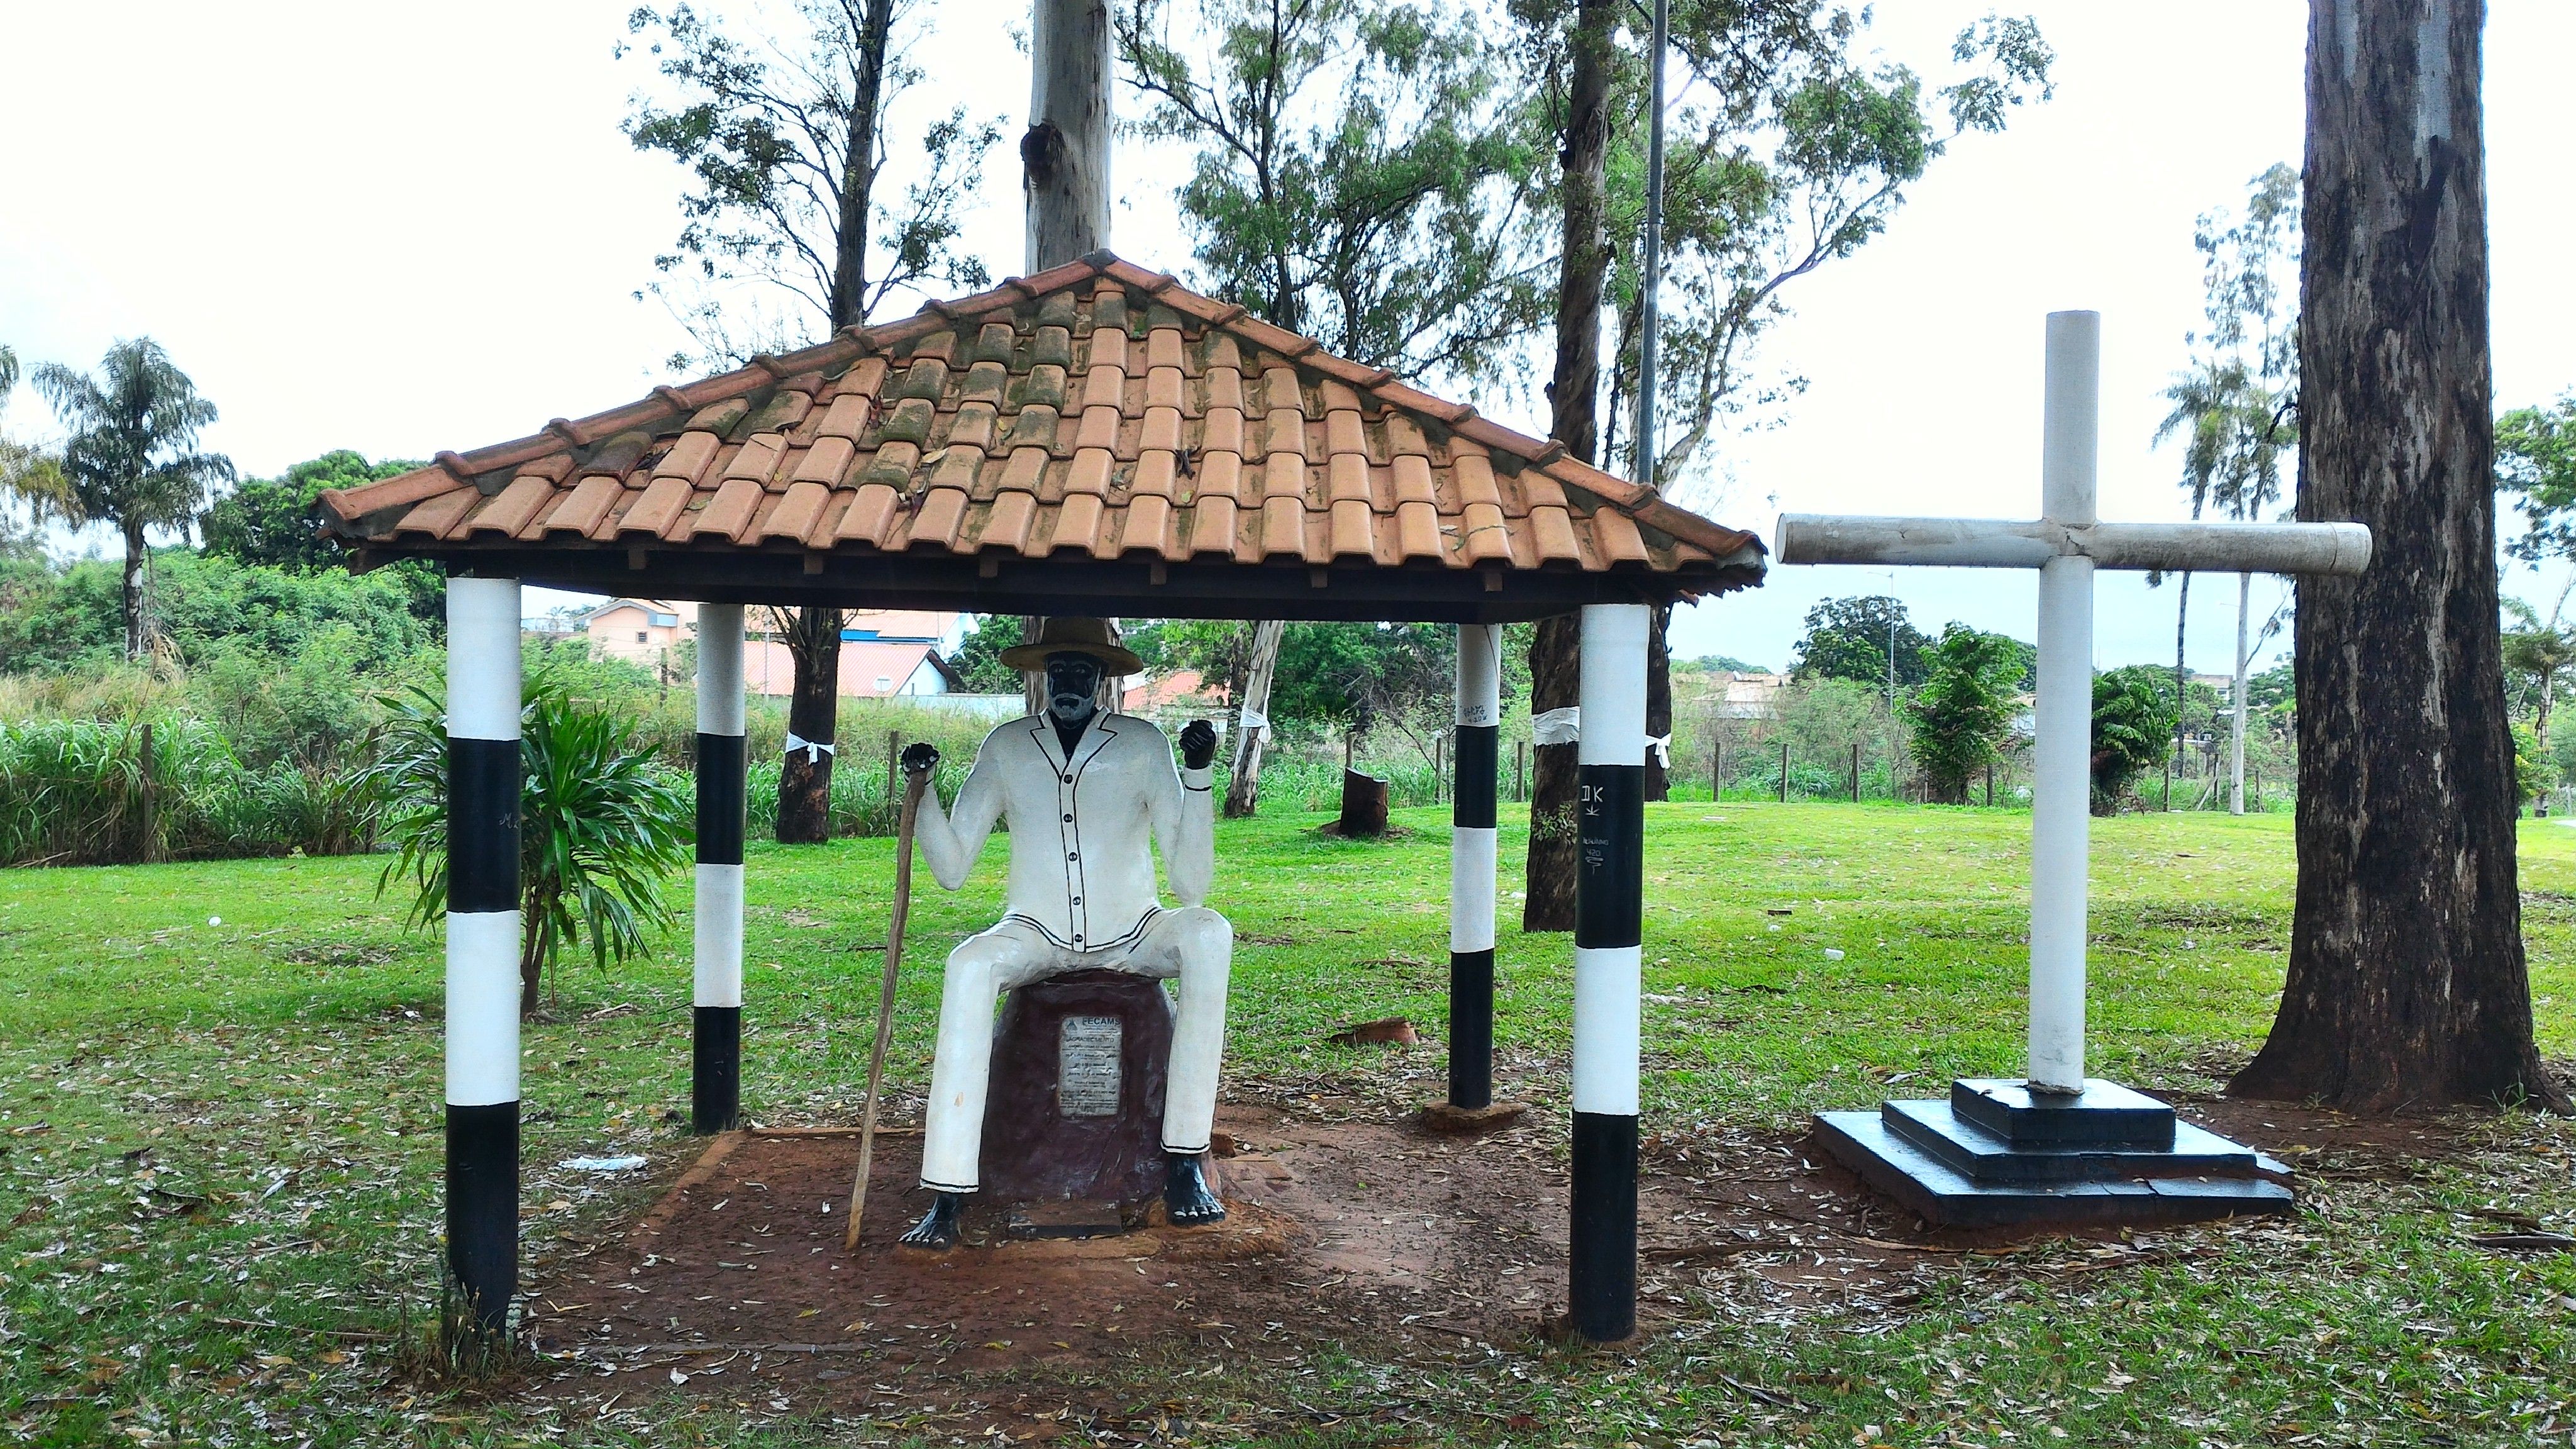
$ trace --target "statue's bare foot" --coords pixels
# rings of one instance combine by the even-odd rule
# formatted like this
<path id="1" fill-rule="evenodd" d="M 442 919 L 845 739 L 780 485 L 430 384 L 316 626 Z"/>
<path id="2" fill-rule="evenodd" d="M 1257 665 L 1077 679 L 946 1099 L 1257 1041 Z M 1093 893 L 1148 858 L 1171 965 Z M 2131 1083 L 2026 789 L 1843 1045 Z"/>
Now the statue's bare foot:
<path id="1" fill-rule="evenodd" d="M 935 1193 L 931 1207 L 921 1220 L 898 1239 L 900 1246 L 945 1251 L 958 1243 L 964 1194 L 942 1191 Z"/>
<path id="2" fill-rule="evenodd" d="M 1226 1210 L 1207 1182 L 1201 1154 L 1167 1153 L 1166 1205 L 1168 1218 L 1174 1225 L 1191 1226 L 1212 1224 L 1225 1219 Z"/>

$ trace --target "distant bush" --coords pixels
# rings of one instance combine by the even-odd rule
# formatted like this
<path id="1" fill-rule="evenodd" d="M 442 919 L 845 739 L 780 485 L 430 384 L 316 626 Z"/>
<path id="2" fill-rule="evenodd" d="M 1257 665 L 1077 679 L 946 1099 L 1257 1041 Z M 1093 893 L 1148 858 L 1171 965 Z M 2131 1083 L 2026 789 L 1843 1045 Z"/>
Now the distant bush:
<path id="1" fill-rule="evenodd" d="M 155 551 L 152 608 L 159 632 L 182 661 L 194 666 L 224 647 L 283 657 L 332 625 L 347 626 L 355 665 L 370 672 L 389 668 L 437 639 L 434 626 L 411 612 L 412 595 L 403 582 L 381 573 L 356 576 L 337 570 L 304 574 L 171 547 Z M 0 570 L 0 666 L 11 672 L 95 671 L 121 658 L 123 646 L 118 565 L 93 558 L 58 567 L 16 561 Z"/>

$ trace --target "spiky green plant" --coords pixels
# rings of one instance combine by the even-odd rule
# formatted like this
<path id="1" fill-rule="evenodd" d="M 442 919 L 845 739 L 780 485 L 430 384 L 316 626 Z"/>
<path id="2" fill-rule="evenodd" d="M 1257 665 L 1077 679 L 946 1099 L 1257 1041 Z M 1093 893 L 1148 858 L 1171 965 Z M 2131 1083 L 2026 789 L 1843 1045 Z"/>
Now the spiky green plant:
<path id="1" fill-rule="evenodd" d="M 522 946 L 520 965 L 522 1015 L 535 1013 L 545 971 L 565 949 L 585 943 L 602 971 L 641 952 L 649 931 L 667 928 L 674 919 L 661 891 L 661 879 L 688 862 L 693 842 L 693 799 L 682 777 L 655 762 L 627 719 L 583 706 L 560 687 L 542 678 L 531 683 L 522 713 L 521 888 Z M 384 836 L 397 850 L 378 880 L 380 894 L 402 878 L 416 886 L 407 921 L 416 929 L 443 914 L 447 895 L 447 735 L 443 702 L 432 691 L 416 685 L 383 701 L 389 716 L 373 784 L 385 803 Z"/>

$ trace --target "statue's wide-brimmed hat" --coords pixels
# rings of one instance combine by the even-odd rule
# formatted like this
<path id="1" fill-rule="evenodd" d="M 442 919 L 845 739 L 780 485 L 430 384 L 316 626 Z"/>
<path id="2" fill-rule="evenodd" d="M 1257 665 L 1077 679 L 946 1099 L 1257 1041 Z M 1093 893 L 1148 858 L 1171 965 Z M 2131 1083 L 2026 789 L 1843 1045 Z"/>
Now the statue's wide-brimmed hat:
<path id="1" fill-rule="evenodd" d="M 1038 639 L 1003 651 L 998 658 L 1005 667 L 1025 671 L 1043 671 L 1049 656 L 1060 653 L 1079 653 L 1099 659 L 1111 675 L 1133 674 L 1142 671 L 1141 659 L 1121 643 L 1115 629 L 1103 619 L 1072 616 L 1047 616 Z"/>

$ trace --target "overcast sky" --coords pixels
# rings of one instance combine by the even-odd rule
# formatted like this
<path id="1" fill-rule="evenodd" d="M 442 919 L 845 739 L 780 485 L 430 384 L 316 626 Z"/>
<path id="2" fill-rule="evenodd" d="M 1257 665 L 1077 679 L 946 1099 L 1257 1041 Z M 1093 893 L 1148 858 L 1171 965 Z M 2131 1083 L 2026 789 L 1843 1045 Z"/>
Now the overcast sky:
<path id="1" fill-rule="evenodd" d="M 641 396 L 682 336 L 658 303 L 634 299 L 677 228 L 678 168 L 632 150 L 617 129 L 630 92 L 652 79 L 642 57 L 614 58 L 632 0 L 454 1 L 441 6 L 106 4 L 0 7 L 15 141 L 0 150 L 0 334 L 26 360 L 92 365 L 114 337 L 153 335 L 224 412 L 208 441 L 257 475 L 335 447 L 411 458 L 498 441 Z M 1950 35 L 1988 9 L 2033 13 L 2058 56 L 2055 100 L 2014 113 L 2009 134 L 1961 142 L 1865 253 L 1798 282 L 1760 362 L 1809 384 L 1762 432 L 1725 440 L 1726 493 L 1708 511 L 1767 535 L 1779 510 L 2034 515 L 2043 315 L 2074 306 L 2104 312 L 2103 516 L 2180 518 L 2176 456 L 2147 445 L 2200 304 L 2194 216 L 2237 201 L 2257 171 L 2300 156 L 2305 6 L 2292 0 L 2172 0 L 2149 8 L 2081 0 L 1882 0 L 1871 35 L 1885 55 L 1937 73 Z M 2576 311 L 2563 260 L 2576 218 L 2563 160 L 2576 115 L 2563 63 L 2576 52 L 2576 6 L 2561 0 L 2490 0 L 2487 86 L 2496 394 L 2501 407 L 2546 401 L 2576 385 Z M 1785 665 L 1807 607 L 1832 594 L 1895 592 L 1928 630 L 1951 618 L 2032 638 L 2032 579 L 2017 573 L 1777 568 L 1764 589 L 1703 605 L 1677 620 L 1675 649 Z M 1026 108 L 1025 3 L 946 0 L 917 55 L 937 81 L 915 104 L 964 104 L 1016 135 Z M 1186 158 L 1121 141 L 1116 248 L 1167 271 L 1188 264 L 1168 199 Z M 2100 663 L 2172 657 L 2174 590 L 2105 574 L 2097 614 Z M 999 276 L 1021 270 L 1016 158 L 1005 146 L 986 179 L 969 238 Z M 2233 635 L 2234 580 L 2203 579 L 2192 598 L 2192 667 L 2225 670 Z M 41 403 L 23 387 L 5 422 L 21 438 L 51 427 Z M 1473 399 L 1529 431 L 1545 430 L 1525 401 Z M 2557 579 L 2508 581 L 2546 606 Z M 2258 580 L 2258 610 L 2280 592 Z"/>

